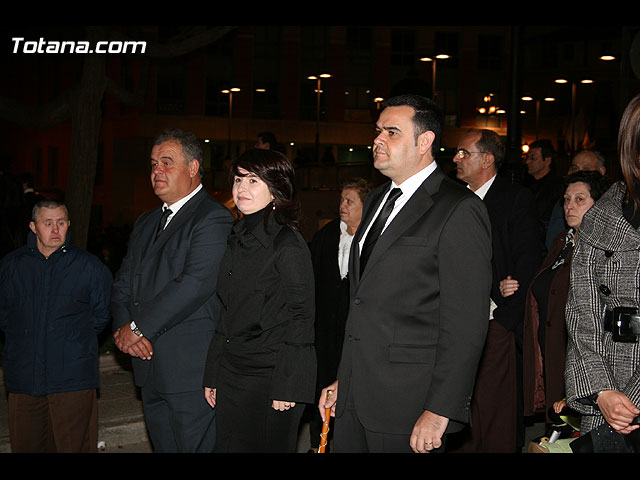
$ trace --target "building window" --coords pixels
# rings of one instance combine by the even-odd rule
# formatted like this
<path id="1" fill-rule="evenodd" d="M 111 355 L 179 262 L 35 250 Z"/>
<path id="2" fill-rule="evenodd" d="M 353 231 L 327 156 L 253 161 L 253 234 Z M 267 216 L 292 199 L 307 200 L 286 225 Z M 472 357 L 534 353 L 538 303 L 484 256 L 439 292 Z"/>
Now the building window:
<path id="1" fill-rule="evenodd" d="M 271 119 L 280 118 L 279 84 L 273 82 L 263 82 L 256 85 L 253 94 L 253 100 L 254 118 L 269 118 Z"/>
<path id="2" fill-rule="evenodd" d="M 267 118 L 276 119 L 281 117 L 280 106 L 280 78 L 282 70 L 282 27 L 276 26 L 266 26 L 253 28 L 254 36 L 253 63 L 252 71 L 254 91 L 253 92 L 253 117 L 258 118 Z"/>
<path id="3" fill-rule="evenodd" d="M 180 114 L 184 113 L 185 103 L 185 73 L 187 70 L 184 57 L 177 57 L 166 61 L 158 62 L 157 87 L 157 114 Z"/>
<path id="4" fill-rule="evenodd" d="M 58 158 L 58 147 L 49 147 L 48 152 L 48 186 L 58 186 L 58 169 L 59 165 Z"/>
<path id="5" fill-rule="evenodd" d="M 361 64 L 369 65 L 372 57 L 372 27 L 350 26 L 346 28 L 346 37 L 348 65 Z"/>
<path id="6" fill-rule="evenodd" d="M 393 30 L 391 38 L 391 64 L 394 66 L 413 66 L 416 59 L 416 33 L 412 30 Z"/>
<path id="7" fill-rule="evenodd" d="M 229 94 L 222 93 L 222 90 L 228 89 L 230 84 L 229 80 L 224 80 L 209 78 L 206 81 L 205 110 L 205 115 L 221 117 L 227 117 L 229 114 Z"/>
<path id="8" fill-rule="evenodd" d="M 502 49 L 502 37 L 495 35 L 479 35 L 478 40 L 478 68 L 481 69 L 500 70 L 503 56 Z"/>
<path id="9" fill-rule="evenodd" d="M 35 150 L 34 167 L 34 181 L 36 187 L 42 186 L 43 181 L 42 174 L 43 169 L 42 152 L 42 148 L 38 146 Z"/>

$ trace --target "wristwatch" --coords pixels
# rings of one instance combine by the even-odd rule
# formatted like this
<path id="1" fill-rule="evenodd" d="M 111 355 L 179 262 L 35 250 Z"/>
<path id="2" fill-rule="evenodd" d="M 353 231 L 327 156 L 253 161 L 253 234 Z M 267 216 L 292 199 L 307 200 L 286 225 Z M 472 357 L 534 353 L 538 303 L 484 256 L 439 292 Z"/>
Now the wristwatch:
<path id="1" fill-rule="evenodd" d="M 130 326 L 131 331 L 138 336 L 141 337 L 144 335 L 142 333 L 137 326 L 134 321 L 131 321 Z"/>

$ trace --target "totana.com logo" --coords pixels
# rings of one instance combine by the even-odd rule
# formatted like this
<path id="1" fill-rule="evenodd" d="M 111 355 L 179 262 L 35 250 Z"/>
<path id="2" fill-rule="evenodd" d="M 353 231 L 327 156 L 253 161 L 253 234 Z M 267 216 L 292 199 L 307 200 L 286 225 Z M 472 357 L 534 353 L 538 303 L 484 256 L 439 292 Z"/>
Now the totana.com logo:
<path id="1" fill-rule="evenodd" d="M 124 53 L 128 54 L 145 53 L 146 45 L 146 41 L 97 41 L 94 48 L 89 41 L 62 41 L 46 40 L 41 37 L 37 40 L 26 40 L 22 37 L 13 37 L 13 53 L 23 53 L 27 54 L 42 53 L 52 53 L 56 54 L 61 53 L 94 53 L 113 54 Z"/>

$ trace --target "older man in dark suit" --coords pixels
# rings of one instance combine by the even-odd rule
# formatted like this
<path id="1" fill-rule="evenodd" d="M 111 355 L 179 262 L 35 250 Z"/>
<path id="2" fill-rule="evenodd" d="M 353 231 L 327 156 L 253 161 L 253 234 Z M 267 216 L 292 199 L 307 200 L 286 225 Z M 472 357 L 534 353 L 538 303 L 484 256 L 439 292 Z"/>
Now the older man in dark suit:
<path id="1" fill-rule="evenodd" d="M 219 313 L 219 304 L 215 294 L 217 271 L 233 221 L 230 211 L 214 200 L 201 185 L 202 151 L 198 140 L 193 134 L 179 130 L 164 131 L 155 141 L 151 154 L 151 182 L 155 195 L 164 202 L 163 206 L 142 214 L 137 221 L 130 237 L 128 250 L 113 286 L 112 307 L 116 344 L 122 351 L 131 355 L 135 381 L 141 388 L 145 419 L 154 450 L 158 452 L 212 452 L 215 445 L 214 411 L 208 405 L 202 395 L 203 370 L 209 345 Z"/>
<path id="2" fill-rule="evenodd" d="M 540 232 L 536 215 L 534 197 L 528 189 L 513 183 L 497 174 L 504 156 L 506 147 L 496 132 L 485 130 L 469 130 L 459 141 L 454 161 L 457 167 L 457 177 L 468 184 L 469 189 L 484 201 L 489 214 L 492 230 L 492 264 L 493 278 L 491 290 L 491 313 L 487 319 L 489 328 L 472 401 L 472 425 L 469 433 L 458 451 L 494 453 L 515 453 L 518 449 L 518 435 L 521 413 L 519 406 L 521 370 L 521 348 L 525 303 L 528 286 L 540 263 L 539 240 Z M 505 298 L 500 294 L 499 283 L 508 276 L 518 280 L 521 286 L 515 294 Z"/>
<path id="3" fill-rule="evenodd" d="M 322 391 L 319 409 L 331 407 L 336 417 L 334 447 L 335 452 L 425 452 L 442 449 L 445 434 L 459 430 L 469 420 L 470 402 L 476 370 L 486 335 L 491 275 L 490 223 L 483 202 L 466 189 L 444 175 L 435 162 L 434 152 L 438 149 L 442 125 L 441 115 L 434 102 L 414 94 L 389 99 L 377 122 L 378 135 L 374 141 L 374 166 L 391 180 L 369 193 L 365 202 L 362 221 L 353 241 L 349 269 L 351 295 L 342 356 L 336 382 Z M 327 389 L 334 393 L 326 400 Z"/>

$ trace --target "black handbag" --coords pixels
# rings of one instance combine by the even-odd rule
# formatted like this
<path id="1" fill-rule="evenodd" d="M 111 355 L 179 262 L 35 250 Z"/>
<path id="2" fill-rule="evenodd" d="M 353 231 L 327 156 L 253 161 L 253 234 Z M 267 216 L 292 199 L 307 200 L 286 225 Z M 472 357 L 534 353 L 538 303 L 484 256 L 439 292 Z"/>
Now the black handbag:
<path id="1" fill-rule="evenodd" d="M 607 422 L 574 440 L 570 443 L 570 447 L 573 453 L 640 453 L 640 429 L 637 429 L 628 434 L 621 434 L 615 431 Z M 638 418 L 636 418 L 632 424 L 638 424 Z"/>

